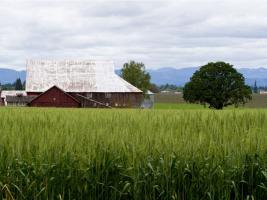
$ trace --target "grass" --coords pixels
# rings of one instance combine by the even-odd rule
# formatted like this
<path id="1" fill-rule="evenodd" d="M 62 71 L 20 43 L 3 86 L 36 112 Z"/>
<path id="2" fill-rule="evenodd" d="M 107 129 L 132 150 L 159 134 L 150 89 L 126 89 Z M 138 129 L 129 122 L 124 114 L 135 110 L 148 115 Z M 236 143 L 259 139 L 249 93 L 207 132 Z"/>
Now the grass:
<path id="1" fill-rule="evenodd" d="M 61 109 L 3 108 L 0 112 L 0 185 L 1 189 L 0 198 L 13 199 L 267 199 L 267 110 L 250 109 L 217 111 L 211 110 L 149 110 Z"/>

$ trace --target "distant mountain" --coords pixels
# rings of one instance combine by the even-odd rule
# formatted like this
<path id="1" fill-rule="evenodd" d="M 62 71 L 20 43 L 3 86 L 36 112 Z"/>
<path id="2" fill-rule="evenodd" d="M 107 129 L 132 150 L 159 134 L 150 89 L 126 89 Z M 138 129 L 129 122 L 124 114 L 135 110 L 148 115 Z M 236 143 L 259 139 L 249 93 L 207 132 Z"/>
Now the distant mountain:
<path id="1" fill-rule="evenodd" d="M 246 68 L 242 68 L 237 70 L 241 73 L 242 73 L 246 80 L 246 83 L 251 86 L 254 85 L 255 81 L 257 82 L 257 86 L 262 86 L 266 87 L 267 85 L 267 68 L 260 68 L 252 69 Z"/>
<path id="2" fill-rule="evenodd" d="M 154 70 L 148 70 L 151 76 L 151 81 L 156 84 L 160 85 L 168 83 L 169 84 L 173 84 L 178 86 L 182 86 L 187 82 L 191 79 L 190 78 L 193 74 L 198 68 L 196 67 L 193 67 L 189 68 L 184 68 L 180 69 L 170 68 L 162 68 Z M 245 68 L 236 69 L 243 74 L 246 80 L 246 84 L 250 85 L 250 86 L 254 85 L 255 80 L 257 82 L 257 86 L 267 86 L 267 68 L 259 68 L 253 69 Z"/>
<path id="3" fill-rule="evenodd" d="M 164 67 L 166 68 L 152 69 L 148 69 L 149 74 L 150 72 L 152 82 L 158 85 L 169 84 L 173 84 L 178 86 L 182 86 L 187 82 L 191 79 L 190 78 L 193 74 L 198 68 L 196 67 L 177 69 L 169 67 Z M 246 83 L 251 86 L 254 85 L 255 80 L 256 81 L 258 86 L 267 86 L 267 68 L 257 68 L 253 69 L 247 68 L 241 68 L 236 70 L 243 74 L 246 79 Z M 18 71 L 10 69 L 0 68 L 0 82 L 3 84 L 8 83 L 12 83 L 18 78 L 20 78 L 23 82 L 26 78 L 26 70 Z M 121 70 L 117 70 L 115 72 L 119 75 Z"/>
<path id="4" fill-rule="evenodd" d="M 21 71 L 18 71 L 11 69 L 0 68 L 0 80 L 1 84 L 11 83 L 15 82 L 17 78 L 19 78 L 23 81 L 21 82 L 25 81 L 26 76 L 26 72 L 25 70 Z"/>
<path id="5" fill-rule="evenodd" d="M 183 86 L 189 80 L 192 75 L 198 68 L 194 67 L 190 68 L 177 69 L 173 68 L 168 67 L 170 68 L 162 68 L 154 70 L 150 69 L 147 70 L 151 76 L 151 82 L 152 82 L 158 85 L 163 85 L 168 83 L 169 84 L 173 84 L 179 86 Z M 121 71 L 122 70 L 115 70 L 115 73 L 119 75 L 120 75 Z"/>
<path id="6" fill-rule="evenodd" d="M 156 84 L 158 85 L 162 85 L 167 83 L 169 84 L 173 84 L 178 86 L 182 86 L 187 82 L 188 82 L 193 73 L 199 68 L 193 67 L 190 68 L 184 68 L 180 69 L 170 68 L 162 68 L 155 70 L 148 70 L 151 76 L 151 81 Z"/>

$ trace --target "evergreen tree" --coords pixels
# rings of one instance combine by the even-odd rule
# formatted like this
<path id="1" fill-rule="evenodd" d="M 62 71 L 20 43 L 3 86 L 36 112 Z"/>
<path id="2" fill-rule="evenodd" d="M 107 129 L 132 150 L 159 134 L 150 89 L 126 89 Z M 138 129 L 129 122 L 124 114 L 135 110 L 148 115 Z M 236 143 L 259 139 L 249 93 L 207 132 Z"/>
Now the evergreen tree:
<path id="1" fill-rule="evenodd" d="M 258 93 L 258 89 L 256 80 L 255 79 L 253 90 L 254 93 Z"/>
<path id="2" fill-rule="evenodd" d="M 23 90 L 23 86 L 20 78 L 18 78 L 15 83 L 15 90 Z"/>

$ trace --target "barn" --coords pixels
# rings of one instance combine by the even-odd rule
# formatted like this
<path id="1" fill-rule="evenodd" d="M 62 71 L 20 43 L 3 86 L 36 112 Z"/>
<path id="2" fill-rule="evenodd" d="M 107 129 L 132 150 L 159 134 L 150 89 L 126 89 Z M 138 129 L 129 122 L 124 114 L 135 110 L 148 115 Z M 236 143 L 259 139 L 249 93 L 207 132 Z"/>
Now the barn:
<path id="1" fill-rule="evenodd" d="M 118 76 L 115 72 L 113 61 L 71 60 L 58 61 L 46 60 L 28 60 L 26 68 L 26 94 L 34 99 L 28 103 L 29 106 L 42 107 L 92 107 L 111 108 L 115 107 L 122 108 L 127 108 L 140 107 L 143 100 L 143 92 Z"/>
<path id="2" fill-rule="evenodd" d="M 26 106 L 32 99 L 31 97 L 27 97 L 27 95 L 26 91 L 16 90 L 5 90 L 1 91 L 1 101 L 0 105 L 7 106 Z"/>

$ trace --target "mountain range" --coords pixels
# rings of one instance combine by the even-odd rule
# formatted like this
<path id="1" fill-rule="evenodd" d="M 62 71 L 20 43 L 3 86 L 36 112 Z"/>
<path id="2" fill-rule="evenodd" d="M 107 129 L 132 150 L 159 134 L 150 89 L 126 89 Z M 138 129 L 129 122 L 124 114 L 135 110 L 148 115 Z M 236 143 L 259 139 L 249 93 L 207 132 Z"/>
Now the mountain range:
<path id="1" fill-rule="evenodd" d="M 17 78 L 19 78 L 23 81 L 25 81 L 26 77 L 26 72 L 25 70 L 19 71 L 11 69 L 4 68 L 0 68 L 0 83 L 3 84 L 11 83 L 15 82 Z"/>
<path id="2" fill-rule="evenodd" d="M 198 69 L 197 67 L 193 67 L 187 68 L 177 69 L 169 67 L 163 67 L 165 68 L 153 69 L 146 70 L 150 73 L 151 77 L 151 82 L 152 82 L 158 85 L 169 84 L 173 84 L 178 86 L 182 86 L 187 82 L 188 82 L 193 73 Z M 258 86 L 263 86 L 263 87 L 267 86 L 267 68 L 253 68 L 255 69 L 247 68 L 241 68 L 236 70 L 243 74 L 246 80 L 246 84 L 253 86 L 256 80 Z M 23 81 L 25 81 L 26 77 L 26 70 L 18 71 L 11 69 L 4 68 L 0 68 L 0 81 L 3 84 L 16 82 L 14 81 L 18 78 L 19 78 Z M 119 74 L 121 70 L 116 70 L 116 73 Z"/>
<path id="3" fill-rule="evenodd" d="M 148 70 L 151 76 L 151 82 L 155 83 L 158 85 L 162 85 L 167 83 L 169 84 L 173 84 L 178 86 L 182 86 L 187 82 L 191 79 L 190 78 L 193 74 L 199 68 L 195 67 L 190 67 L 192 68 L 184 68 L 180 69 L 170 68 L 162 68 L 154 70 Z M 257 86 L 261 86 L 263 87 L 267 86 L 267 68 L 240 68 L 236 70 L 241 73 L 245 78 L 246 84 L 250 86 L 254 85 L 256 80 Z"/>

